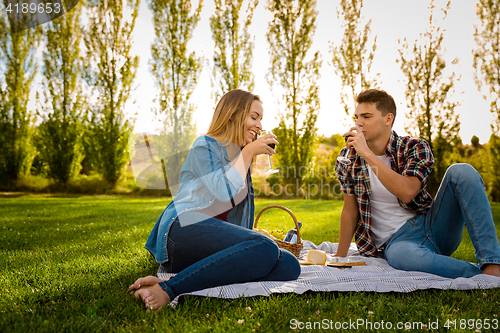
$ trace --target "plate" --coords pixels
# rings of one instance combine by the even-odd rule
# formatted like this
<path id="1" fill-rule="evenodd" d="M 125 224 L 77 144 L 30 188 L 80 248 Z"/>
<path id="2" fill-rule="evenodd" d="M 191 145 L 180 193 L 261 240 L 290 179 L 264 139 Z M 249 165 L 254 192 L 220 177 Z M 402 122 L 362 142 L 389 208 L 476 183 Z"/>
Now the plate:
<path id="1" fill-rule="evenodd" d="M 300 265 L 316 265 L 332 267 L 345 268 L 349 268 L 355 266 L 366 266 L 366 264 L 364 261 L 346 262 L 331 262 L 327 261 L 325 265 L 315 264 L 314 263 L 303 260 L 299 260 Z"/>
<path id="2" fill-rule="evenodd" d="M 362 261 L 357 261 L 355 262 L 326 262 L 326 266 L 331 267 L 346 268 L 356 266 L 366 266 L 366 263 Z"/>

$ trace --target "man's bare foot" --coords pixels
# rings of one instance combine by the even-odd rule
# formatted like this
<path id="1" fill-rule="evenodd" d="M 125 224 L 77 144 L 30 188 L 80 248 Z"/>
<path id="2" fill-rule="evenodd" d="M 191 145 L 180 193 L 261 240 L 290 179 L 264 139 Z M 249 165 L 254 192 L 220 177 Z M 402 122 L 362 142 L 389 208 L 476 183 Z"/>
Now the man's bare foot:
<path id="1" fill-rule="evenodd" d="M 137 290 L 134 294 L 136 298 L 141 297 L 147 309 L 148 314 L 152 310 L 158 311 L 164 306 L 170 303 L 170 299 L 168 295 L 157 283 L 153 285 L 148 287 L 143 287 Z"/>
<path id="2" fill-rule="evenodd" d="M 495 276 L 500 277 L 500 265 L 496 264 L 489 264 L 485 266 L 485 267 L 482 274 L 486 274 Z"/>
<path id="3" fill-rule="evenodd" d="M 142 277 L 138 279 L 129 287 L 129 291 L 133 292 L 145 286 L 152 286 L 158 283 L 164 281 L 166 281 L 171 278 L 169 277 L 163 280 L 157 277 L 153 276 L 145 276 L 147 277 Z"/>

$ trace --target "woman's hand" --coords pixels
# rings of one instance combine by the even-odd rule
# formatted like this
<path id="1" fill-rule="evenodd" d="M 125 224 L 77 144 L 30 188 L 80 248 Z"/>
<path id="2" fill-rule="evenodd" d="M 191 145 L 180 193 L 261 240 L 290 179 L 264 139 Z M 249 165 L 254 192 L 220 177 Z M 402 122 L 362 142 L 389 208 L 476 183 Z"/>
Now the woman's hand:
<path id="1" fill-rule="evenodd" d="M 242 149 L 241 153 L 236 161 L 234 165 L 240 174 L 243 180 L 245 177 L 253 158 L 257 155 L 264 154 L 271 156 L 276 153 L 274 149 L 269 146 L 273 144 L 277 146 L 278 142 L 274 134 L 270 133 L 264 135 L 260 137 L 254 141 L 248 144 Z"/>
<path id="2" fill-rule="evenodd" d="M 251 152 L 252 156 L 263 154 L 268 154 L 266 155 L 272 156 L 276 153 L 274 149 L 268 145 L 275 145 L 279 144 L 277 140 L 275 135 L 271 133 L 262 136 L 257 139 L 244 147 L 243 151 L 247 149 Z"/>

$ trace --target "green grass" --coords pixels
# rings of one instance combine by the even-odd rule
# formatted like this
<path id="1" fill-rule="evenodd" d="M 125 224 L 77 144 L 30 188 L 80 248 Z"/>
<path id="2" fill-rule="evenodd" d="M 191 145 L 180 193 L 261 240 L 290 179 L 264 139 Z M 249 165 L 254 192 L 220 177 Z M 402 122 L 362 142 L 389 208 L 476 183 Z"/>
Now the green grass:
<path id="1" fill-rule="evenodd" d="M 198 297 L 184 297 L 176 309 L 167 308 L 156 314 L 146 314 L 143 305 L 127 293 L 128 286 L 138 277 L 156 273 L 157 267 L 143 246 L 151 229 L 169 200 L 164 198 L 142 198 L 99 196 L 65 196 L 29 195 L 0 199 L 0 332 L 69 332 L 74 331 L 131 332 L 225 332 L 229 331 L 264 332 L 290 331 L 290 320 L 294 318 L 302 322 L 328 320 L 334 323 L 362 319 L 372 322 L 427 322 L 439 320 L 440 332 L 447 319 L 499 319 L 500 289 L 464 291 L 421 291 L 408 294 L 346 293 L 308 293 L 304 295 L 287 294 L 229 300 Z M 319 244 L 323 241 L 338 241 L 341 202 L 293 200 L 283 201 L 257 200 L 257 211 L 270 204 L 281 204 L 291 209 L 304 224 L 302 231 L 303 238 Z M 284 211 L 274 210 L 265 213 L 259 222 L 259 228 L 289 230 L 293 223 Z M 473 248 L 466 234 L 455 256 L 461 259 L 474 261 Z M 497 227 L 500 232 L 500 204 L 493 204 L 492 208 Z M 462 331 L 457 320 L 457 331 Z"/>

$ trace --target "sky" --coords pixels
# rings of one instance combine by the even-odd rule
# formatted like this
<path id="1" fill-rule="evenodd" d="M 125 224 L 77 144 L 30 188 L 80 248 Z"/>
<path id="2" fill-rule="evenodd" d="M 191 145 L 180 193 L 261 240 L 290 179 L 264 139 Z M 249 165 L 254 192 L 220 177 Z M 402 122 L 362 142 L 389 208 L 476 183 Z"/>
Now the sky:
<path id="1" fill-rule="evenodd" d="M 365 20 L 372 20 L 371 27 L 372 37 L 377 36 L 377 47 L 371 73 L 380 73 L 381 87 L 394 97 L 398 110 L 398 115 L 393 129 L 400 135 L 407 134 L 404 129 L 408 110 L 406 105 L 404 91 L 404 77 L 396 60 L 399 56 L 398 49 L 398 41 L 406 37 L 410 45 L 429 27 L 429 11 L 427 1 L 396 0 L 365 0 L 362 14 Z M 479 136 L 481 143 L 486 143 L 491 133 L 490 126 L 493 117 L 489 111 L 489 103 L 482 98 L 473 79 L 472 51 L 476 46 L 473 36 L 474 24 L 478 24 L 475 12 L 475 0 L 456 0 L 451 2 L 451 8 L 446 19 L 440 25 L 446 29 L 444 39 L 445 57 L 450 71 L 454 70 L 461 78 L 455 85 L 456 93 L 449 98 L 462 104 L 455 111 L 460 115 L 461 127 L 460 136 L 467 145 L 473 135 Z M 345 132 L 347 124 L 344 110 L 340 102 L 340 81 L 331 65 L 332 55 L 330 51 L 331 44 L 340 45 L 343 32 L 336 11 L 339 0 L 318 0 L 317 26 L 310 55 L 319 50 L 323 61 L 319 83 L 321 106 L 317 123 L 318 134 L 330 136 L 337 133 L 341 134 Z M 154 99 L 157 93 L 149 66 L 151 45 L 155 37 L 151 12 L 146 1 L 142 0 L 134 34 L 134 44 L 132 52 L 141 58 L 136 80 L 136 89 L 132 96 L 136 103 L 128 103 L 127 111 L 131 116 L 137 112 L 134 133 L 146 132 L 153 133 L 158 130 L 159 123 L 152 111 Z M 200 20 L 187 47 L 205 58 L 204 67 L 190 101 L 196 108 L 197 133 L 201 134 L 207 130 L 216 102 L 212 97 L 213 88 L 210 79 L 214 45 L 210 31 L 209 18 L 213 15 L 214 7 L 212 0 L 205 0 Z M 266 79 L 270 64 L 266 34 L 272 15 L 264 7 L 266 0 L 261 0 L 255 11 L 250 31 L 255 41 L 253 68 L 255 83 L 254 93 L 260 96 L 263 101 L 264 111 L 263 128 L 274 128 L 278 122 L 276 117 L 280 108 L 278 101 L 280 96 L 279 89 L 270 87 Z M 443 7 L 447 2 L 439 0 L 435 2 L 437 8 Z M 458 65 L 452 65 L 451 61 L 456 58 L 460 59 Z"/>

